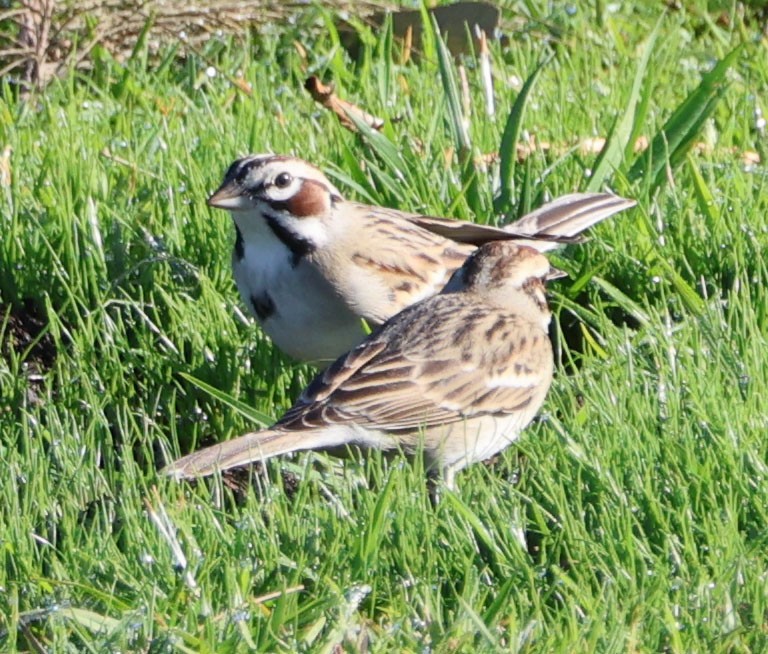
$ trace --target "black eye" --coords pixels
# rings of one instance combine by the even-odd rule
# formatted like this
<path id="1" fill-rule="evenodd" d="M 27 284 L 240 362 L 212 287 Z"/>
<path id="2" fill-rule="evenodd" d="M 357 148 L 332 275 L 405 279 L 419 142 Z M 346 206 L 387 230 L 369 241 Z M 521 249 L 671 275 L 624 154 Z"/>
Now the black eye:
<path id="1" fill-rule="evenodd" d="M 286 172 L 278 174 L 274 181 L 274 185 L 278 188 L 285 188 L 291 184 L 292 180 L 292 176 Z"/>

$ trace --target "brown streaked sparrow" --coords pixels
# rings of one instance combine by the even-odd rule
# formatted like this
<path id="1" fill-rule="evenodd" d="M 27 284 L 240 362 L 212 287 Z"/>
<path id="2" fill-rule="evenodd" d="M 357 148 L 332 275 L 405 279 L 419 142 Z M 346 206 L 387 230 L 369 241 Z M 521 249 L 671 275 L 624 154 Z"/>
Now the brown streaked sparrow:
<path id="1" fill-rule="evenodd" d="M 476 246 L 495 240 L 516 240 L 542 251 L 575 239 L 583 230 L 617 212 L 634 205 L 634 201 L 608 194 L 571 194 L 554 201 L 503 229 L 455 220 L 425 216 L 345 200 L 319 169 L 298 158 L 265 154 L 242 157 L 231 165 L 219 189 L 207 200 L 210 206 L 229 210 L 237 228 L 232 270 L 243 300 L 278 347 L 297 360 L 329 362 L 358 344 L 365 336 L 361 318 L 376 326 L 411 304 L 437 293 Z"/>
<path id="2" fill-rule="evenodd" d="M 343 454 L 349 445 L 364 449 L 400 450 L 411 454 L 421 446 L 430 472 L 440 472 L 450 488 L 455 472 L 476 461 L 486 459 L 507 447 L 534 418 L 545 398 L 553 376 L 553 354 L 547 330 L 551 319 L 543 283 L 555 273 L 545 256 L 531 248 L 508 241 L 496 241 L 479 247 L 465 262 L 440 293 L 408 307 L 375 330 L 362 343 L 336 361 L 309 384 L 292 408 L 272 428 L 239 437 L 185 456 L 166 467 L 163 473 L 180 479 L 207 475 L 298 450 L 321 449 Z"/>

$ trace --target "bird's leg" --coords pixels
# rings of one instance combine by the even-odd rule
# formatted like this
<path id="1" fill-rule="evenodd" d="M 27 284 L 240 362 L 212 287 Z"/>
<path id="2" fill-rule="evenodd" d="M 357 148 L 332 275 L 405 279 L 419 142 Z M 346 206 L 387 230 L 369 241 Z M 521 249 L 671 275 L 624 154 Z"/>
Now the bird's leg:
<path id="1" fill-rule="evenodd" d="M 435 508 L 439 503 L 442 491 L 455 491 L 455 468 L 448 466 L 441 468 L 431 467 L 428 473 L 428 490 L 431 503 Z"/>

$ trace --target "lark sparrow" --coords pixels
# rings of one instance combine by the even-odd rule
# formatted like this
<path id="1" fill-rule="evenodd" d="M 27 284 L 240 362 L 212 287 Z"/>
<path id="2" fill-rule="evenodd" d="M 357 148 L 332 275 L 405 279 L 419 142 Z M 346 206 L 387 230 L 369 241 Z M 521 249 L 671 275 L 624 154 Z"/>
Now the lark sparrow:
<path id="1" fill-rule="evenodd" d="M 349 444 L 364 449 L 400 450 L 412 454 L 422 443 L 425 460 L 431 470 L 441 471 L 448 487 L 453 485 L 454 472 L 474 462 L 488 458 L 508 446 L 532 420 L 543 403 L 553 375 L 553 356 L 548 334 L 550 315 L 545 296 L 544 282 L 554 271 L 545 257 L 533 249 L 507 241 L 496 241 L 479 247 L 454 274 L 442 292 L 407 308 L 377 329 L 360 344 L 313 379 L 292 408 L 271 429 L 249 434 L 190 454 L 165 467 L 165 473 L 178 478 L 203 476 L 298 450 L 320 449 L 343 452 Z"/>
<path id="2" fill-rule="evenodd" d="M 584 229 L 635 203 L 611 194 L 576 194 L 564 196 L 503 229 L 460 221 L 419 215 L 345 200 L 322 172 L 305 161 L 291 157 L 263 154 L 244 157 L 231 165 L 219 189 L 207 200 L 210 206 L 230 210 L 236 229 L 232 271 L 243 300 L 278 347 L 294 358 L 307 361 L 331 361 L 360 342 L 365 334 L 360 318 L 376 326 L 413 303 L 437 293 L 470 253 L 481 243 L 502 239 L 516 240 L 544 252 L 562 242 L 573 242 Z"/>

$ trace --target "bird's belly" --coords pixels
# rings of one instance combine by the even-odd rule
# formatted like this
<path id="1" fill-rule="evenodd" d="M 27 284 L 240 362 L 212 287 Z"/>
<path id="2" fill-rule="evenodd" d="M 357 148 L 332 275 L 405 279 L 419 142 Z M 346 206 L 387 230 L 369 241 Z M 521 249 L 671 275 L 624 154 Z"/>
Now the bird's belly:
<path id="1" fill-rule="evenodd" d="M 303 361 L 329 362 L 356 346 L 365 336 L 360 319 L 349 309 L 317 271 L 303 260 L 293 267 L 290 254 L 277 255 L 254 248 L 246 248 L 244 258 L 233 262 L 234 276 L 243 301 L 259 322 L 265 332 L 280 349 L 292 357 Z"/>
<path id="2" fill-rule="evenodd" d="M 532 417 L 513 414 L 501 416 L 487 416 L 470 419 L 465 422 L 456 422 L 434 430 L 425 454 L 430 462 L 435 461 L 440 467 L 449 466 L 458 470 L 478 461 L 488 459 L 504 449 L 518 439 L 520 432 L 528 423 Z"/>

